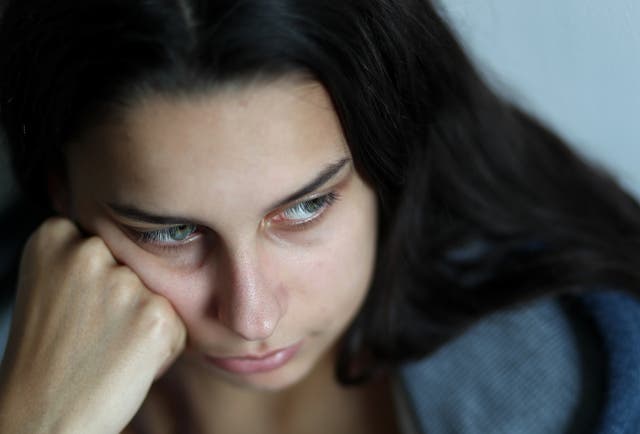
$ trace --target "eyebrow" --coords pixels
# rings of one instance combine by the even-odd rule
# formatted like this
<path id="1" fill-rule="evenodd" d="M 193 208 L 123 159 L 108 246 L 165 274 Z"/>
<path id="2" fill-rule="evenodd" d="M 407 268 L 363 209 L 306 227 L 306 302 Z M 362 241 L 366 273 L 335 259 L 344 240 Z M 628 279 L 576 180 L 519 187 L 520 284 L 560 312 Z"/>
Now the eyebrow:
<path id="1" fill-rule="evenodd" d="M 269 207 L 269 209 L 275 209 L 287 204 L 288 203 L 296 201 L 320 188 L 339 173 L 344 166 L 352 160 L 349 158 L 345 158 L 341 160 L 325 167 L 314 179 L 304 186 L 290 195 Z"/>
<path id="2" fill-rule="evenodd" d="M 276 209 L 282 206 L 300 199 L 318 189 L 336 176 L 347 163 L 351 162 L 351 158 L 345 158 L 327 166 L 312 180 L 301 188 L 269 207 L 269 210 Z M 106 205 L 115 213 L 122 217 L 132 220 L 157 225 L 178 225 L 193 220 L 187 217 L 158 215 L 131 206 L 112 203 Z"/>

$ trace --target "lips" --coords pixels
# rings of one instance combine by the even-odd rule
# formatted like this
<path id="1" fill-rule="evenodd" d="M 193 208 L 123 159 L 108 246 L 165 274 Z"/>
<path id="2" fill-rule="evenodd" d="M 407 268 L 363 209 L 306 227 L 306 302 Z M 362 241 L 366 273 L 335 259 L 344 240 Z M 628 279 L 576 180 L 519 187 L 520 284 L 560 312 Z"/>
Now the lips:
<path id="1" fill-rule="evenodd" d="M 237 374 L 252 374 L 273 371 L 283 366 L 293 358 L 301 347 L 302 341 L 291 346 L 273 351 L 266 354 L 257 356 L 251 355 L 239 357 L 219 358 L 207 356 L 208 361 L 217 367 L 229 372 Z"/>

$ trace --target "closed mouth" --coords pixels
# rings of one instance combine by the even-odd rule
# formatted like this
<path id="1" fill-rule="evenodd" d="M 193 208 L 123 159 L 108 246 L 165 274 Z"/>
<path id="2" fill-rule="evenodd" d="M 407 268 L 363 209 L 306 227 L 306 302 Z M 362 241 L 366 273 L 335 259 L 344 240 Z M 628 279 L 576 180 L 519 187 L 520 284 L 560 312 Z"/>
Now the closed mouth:
<path id="1" fill-rule="evenodd" d="M 235 357 L 216 357 L 206 356 L 207 360 L 219 368 L 232 373 L 241 374 L 251 374 L 271 371 L 281 367 L 294 357 L 302 345 L 302 341 L 287 347 L 279 349 L 260 355 L 250 355 Z"/>

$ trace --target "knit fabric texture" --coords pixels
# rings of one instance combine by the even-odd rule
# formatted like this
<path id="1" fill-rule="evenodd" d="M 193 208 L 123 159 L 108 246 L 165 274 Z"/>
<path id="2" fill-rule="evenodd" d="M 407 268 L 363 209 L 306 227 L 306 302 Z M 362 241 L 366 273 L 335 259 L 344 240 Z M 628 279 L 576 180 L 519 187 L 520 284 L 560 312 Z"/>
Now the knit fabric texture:
<path id="1" fill-rule="evenodd" d="M 433 434 L 516 434 L 589 433 L 597 423 L 603 405 L 605 366 L 602 343 L 598 335 L 579 310 L 568 309 L 557 299 L 545 299 L 526 306 L 491 315 L 429 357 L 402 367 L 400 376 L 418 425 L 418 432 Z"/>

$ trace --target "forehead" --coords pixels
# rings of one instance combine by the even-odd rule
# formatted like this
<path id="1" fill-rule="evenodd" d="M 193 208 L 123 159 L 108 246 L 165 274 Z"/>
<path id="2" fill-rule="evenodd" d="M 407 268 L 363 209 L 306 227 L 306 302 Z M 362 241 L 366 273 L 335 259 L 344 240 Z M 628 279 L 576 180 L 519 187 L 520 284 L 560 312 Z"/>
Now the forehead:
<path id="1" fill-rule="evenodd" d="M 120 196 L 114 199 L 140 203 L 161 194 L 165 197 L 180 194 L 224 194 L 231 189 L 240 194 L 242 185 L 277 195 L 298 187 L 321 168 L 350 155 L 328 93 L 318 82 L 282 79 L 277 81 L 250 84 L 240 87 L 225 87 L 205 94 L 184 96 L 154 95 L 147 96 L 127 110 L 117 123 L 102 127 L 91 139 L 71 146 L 69 150 L 69 166 L 76 171 L 83 168 L 98 181 L 93 187 Z"/>

